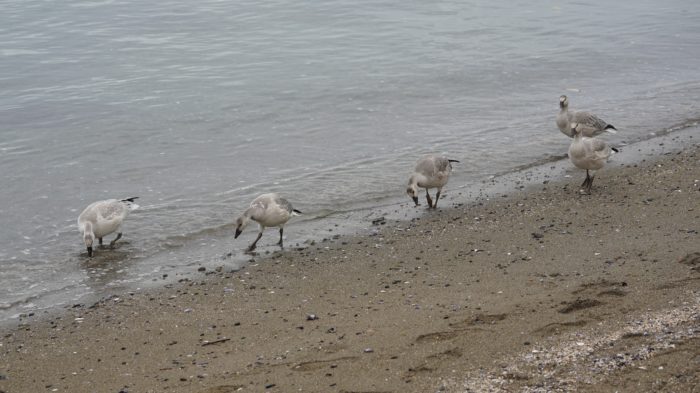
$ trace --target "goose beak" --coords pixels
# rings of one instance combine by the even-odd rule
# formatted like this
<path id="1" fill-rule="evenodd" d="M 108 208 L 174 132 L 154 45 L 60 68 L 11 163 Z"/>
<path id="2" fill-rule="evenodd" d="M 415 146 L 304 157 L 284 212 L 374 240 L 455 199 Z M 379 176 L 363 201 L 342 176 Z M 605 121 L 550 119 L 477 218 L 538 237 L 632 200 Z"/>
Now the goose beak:
<path id="1" fill-rule="evenodd" d="M 416 196 L 412 197 L 412 198 L 415 204 L 415 206 L 419 206 L 420 205 L 418 201 L 418 197 Z"/>
<path id="2" fill-rule="evenodd" d="M 242 232 L 243 231 L 239 228 L 237 228 L 235 232 L 234 239 L 237 239 Z"/>
<path id="3" fill-rule="evenodd" d="M 87 249 L 88 257 L 92 257 L 93 255 L 93 250 L 92 246 L 88 246 Z"/>

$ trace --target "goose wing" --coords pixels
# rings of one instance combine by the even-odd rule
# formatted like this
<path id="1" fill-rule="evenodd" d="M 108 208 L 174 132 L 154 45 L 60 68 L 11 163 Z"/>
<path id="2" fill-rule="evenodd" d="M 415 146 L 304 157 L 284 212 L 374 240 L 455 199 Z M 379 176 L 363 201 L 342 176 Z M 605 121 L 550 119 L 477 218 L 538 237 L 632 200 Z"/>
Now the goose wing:
<path id="1" fill-rule="evenodd" d="M 287 211 L 291 214 L 293 210 L 292 204 L 290 202 L 283 198 L 278 195 L 275 195 L 274 202 L 276 204 L 281 208 Z"/>
<path id="2" fill-rule="evenodd" d="M 437 171 L 442 173 L 447 172 L 449 172 L 452 168 L 450 160 L 445 157 L 435 157 L 435 166 Z"/>
<path id="3" fill-rule="evenodd" d="M 586 139 L 587 151 L 587 156 L 594 159 L 607 159 L 612 154 L 612 150 L 608 144 L 602 140 L 594 138 Z"/>
<path id="4" fill-rule="evenodd" d="M 124 203 L 120 201 L 112 199 L 110 200 L 104 201 L 96 206 L 96 210 L 99 217 L 106 221 L 122 220 L 128 211 L 128 206 Z"/>
<path id="5" fill-rule="evenodd" d="M 429 178 L 433 178 L 439 174 L 451 169 L 451 164 L 447 158 L 438 156 L 429 155 L 420 159 L 416 165 L 415 172 L 419 173 Z"/>
<path id="6" fill-rule="evenodd" d="M 580 112 L 574 112 L 571 117 L 571 123 L 577 123 L 584 128 L 584 132 L 587 130 L 598 131 L 603 131 L 606 127 L 609 124 L 595 115 L 589 112 L 582 111 Z"/>

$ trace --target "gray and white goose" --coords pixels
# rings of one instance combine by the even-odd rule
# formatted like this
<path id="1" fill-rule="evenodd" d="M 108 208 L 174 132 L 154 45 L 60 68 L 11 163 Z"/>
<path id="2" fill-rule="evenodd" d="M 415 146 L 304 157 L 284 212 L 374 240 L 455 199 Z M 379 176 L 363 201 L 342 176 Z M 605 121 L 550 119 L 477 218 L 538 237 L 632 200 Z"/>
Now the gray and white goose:
<path id="1" fill-rule="evenodd" d="M 122 237 L 121 226 L 124 220 L 131 211 L 140 207 L 133 201 L 139 197 L 132 197 L 124 199 L 111 199 L 94 202 L 85 208 L 78 218 L 78 226 L 86 246 L 89 258 L 93 256 L 93 244 L 95 239 L 98 239 L 99 245 L 103 245 L 103 237 L 115 232 L 117 232 L 117 237 L 110 242 L 110 247 L 114 247 L 115 243 Z"/>
<path id="2" fill-rule="evenodd" d="M 259 196 L 253 200 L 248 208 L 236 220 L 236 230 L 234 238 L 238 237 L 251 220 L 256 221 L 259 225 L 259 232 L 255 241 L 248 247 L 248 251 L 254 250 L 266 227 L 279 227 L 279 231 L 280 237 L 277 245 L 283 248 L 283 232 L 284 226 L 292 216 L 294 216 L 302 213 L 298 210 L 293 208 L 290 202 L 275 193 L 267 193 Z"/>
<path id="3" fill-rule="evenodd" d="M 418 188 L 425 188 L 426 192 L 426 198 L 429 208 L 436 208 L 442 189 L 447 183 L 452 170 L 452 163 L 456 163 L 460 161 L 430 154 L 420 158 L 415 167 L 414 173 L 410 176 L 406 192 L 413 200 L 416 206 L 419 206 L 418 197 Z M 437 188 L 436 197 L 434 203 L 429 193 L 430 188 Z"/>
<path id="4" fill-rule="evenodd" d="M 590 112 L 569 110 L 569 101 L 565 94 L 560 97 L 560 111 L 556 119 L 556 124 L 561 132 L 570 137 L 574 136 L 571 130 L 574 123 L 577 124 L 578 128 L 584 137 L 593 137 L 606 132 L 612 133 L 616 133 L 617 129 L 613 126 Z"/>
<path id="5" fill-rule="evenodd" d="M 578 168 L 586 170 L 586 178 L 581 185 L 582 190 L 588 194 L 590 194 L 596 170 L 603 168 L 610 156 L 619 150 L 609 146 L 603 139 L 584 137 L 579 124 L 573 123 L 571 131 L 573 135 L 573 140 L 568 150 L 568 155 L 572 163 Z"/>

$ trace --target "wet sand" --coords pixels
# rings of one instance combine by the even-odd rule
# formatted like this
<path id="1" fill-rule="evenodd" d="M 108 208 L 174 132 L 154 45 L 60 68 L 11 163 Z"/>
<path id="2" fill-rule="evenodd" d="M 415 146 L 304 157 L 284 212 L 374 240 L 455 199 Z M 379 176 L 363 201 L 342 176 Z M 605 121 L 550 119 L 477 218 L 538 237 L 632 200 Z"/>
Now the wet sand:
<path id="1" fill-rule="evenodd" d="M 299 392 L 466 392 L 643 391 L 694 392 L 700 382 L 700 151 L 694 147 L 639 164 L 601 170 L 594 183 L 592 196 L 577 192 L 584 175 L 574 170 L 571 177 L 465 205 L 456 205 L 446 198 L 437 211 L 426 211 L 420 218 L 405 222 L 377 221 L 376 232 L 260 257 L 238 272 L 204 271 L 199 279 L 181 282 L 162 289 L 116 295 L 93 305 L 77 305 L 56 316 L 29 316 L 18 326 L 3 329 L 0 350 L 0 391 L 9 392 Z M 268 234 L 260 242 L 272 242 L 275 236 Z"/>

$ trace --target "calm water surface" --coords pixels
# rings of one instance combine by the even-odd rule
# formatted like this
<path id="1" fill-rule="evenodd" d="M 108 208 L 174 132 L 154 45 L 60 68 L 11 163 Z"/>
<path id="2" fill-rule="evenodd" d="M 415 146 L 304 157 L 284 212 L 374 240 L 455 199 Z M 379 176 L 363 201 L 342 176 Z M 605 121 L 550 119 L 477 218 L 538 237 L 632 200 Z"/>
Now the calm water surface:
<path id="1" fill-rule="evenodd" d="M 554 124 L 560 94 L 569 94 L 572 107 L 594 110 L 621 131 L 611 142 L 632 142 L 700 116 L 700 3 L 693 1 L 542 2 L 444 1 L 153 1 L 3 1 L 0 16 L 0 218 L 0 321 L 22 313 L 77 301 L 84 295 L 136 287 L 194 270 L 198 265 L 236 267 L 248 258 L 240 253 L 256 230 L 233 243 L 232 219 L 260 192 L 279 191 L 307 214 L 287 231 L 287 245 L 328 234 L 324 218 L 368 206 L 404 202 L 404 184 L 418 154 L 438 151 L 461 161 L 450 185 L 452 189 L 550 157 L 564 155 L 569 144 Z M 125 242 L 116 250 L 98 250 L 96 259 L 87 261 L 75 221 L 81 210 L 93 200 L 140 195 L 141 209 L 130 216 L 123 229 Z M 260 242 L 266 246 L 275 242 L 272 231 Z"/>

